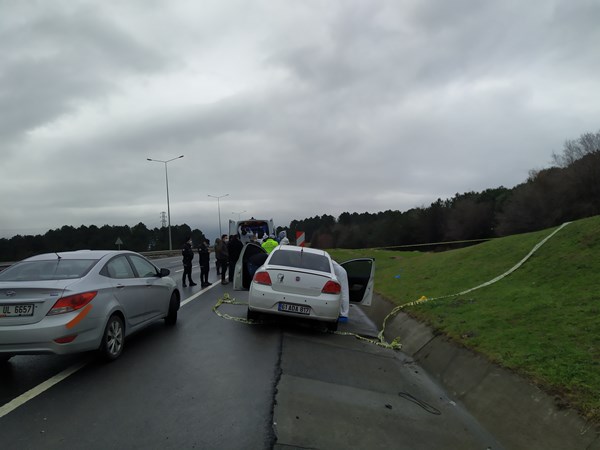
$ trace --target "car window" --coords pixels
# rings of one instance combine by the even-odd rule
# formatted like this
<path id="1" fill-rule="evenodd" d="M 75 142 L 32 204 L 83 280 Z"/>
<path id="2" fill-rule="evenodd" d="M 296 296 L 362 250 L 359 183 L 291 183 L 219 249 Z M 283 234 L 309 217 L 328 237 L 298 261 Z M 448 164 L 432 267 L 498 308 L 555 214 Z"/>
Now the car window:
<path id="1" fill-rule="evenodd" d="M 320 271 L 325 272 L 331 272 L 329 260 L 326 256 L 312 253 L 282 250 L 277 250 L 272 255 L 269 261 L 269 264 L 276 265 Z"/>
<path id="2" fill-rule="evenodd" d="M 139 277 L 144 278 L 157 276 L 157 271 L 154 265 L 153 265 L 148 261 L 138 256 L 134 255 L 130 255 L 129 257 Z"/>
<path id="3" fill-rule="evenodd" d="M 109 277 L 119 279 L 135 278 L 135 274 L 127 258 L 123 255 L 112 259 L 107 263 L 106 267 L 106 271 Z"/>
<path id="4" fill-rule="evenodd" d="M 92 267 L 97 263 L 97 260 L 84 259 L 80 260 L 58 258 L 55 260 L 33 261 L 23 261 L 11 266 L 0 273 L 0 281 L 37 281 L 50 280 L 73 279 L 80 278 L 87 274 Z"/>
<path id="5" fill-rule="evenodd" d="M 367 259 L 358 260 L 346 262 L 342 264 L 347 273 L 348 277 L 362 277 L 370 275 L 373 264 L 371 260 Z"/>

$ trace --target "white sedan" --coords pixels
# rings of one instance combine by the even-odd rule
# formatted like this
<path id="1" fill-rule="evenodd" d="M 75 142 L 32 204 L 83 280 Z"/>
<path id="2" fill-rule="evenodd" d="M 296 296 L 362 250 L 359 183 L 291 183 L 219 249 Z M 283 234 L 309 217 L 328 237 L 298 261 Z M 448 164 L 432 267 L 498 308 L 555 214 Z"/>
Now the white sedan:
<path id="1" fill-rule="evenodd" d="M 270 314 L 303 318 L 325 322 L 328 328 L 333 331 L 337 329 L 340 307 L 342 286 L 335 274 L 330 255 L 324 250 L 284 245 L 275 248 L 253 275 L 249 288 L 247 317 L 254 320 L 259 314 Z M 351 302 L 369 305 L 371 301 L 374 281 L 374 260 L 370 258 L 362 258 L 341 263 L 348 275 L 349 293 Z M 253 269 L 252 264 L 248 265 L 250 258 L 245 253 L 256 255 L 259 251 L 247 243 L 240 257 L 234 280 L 234 287 L 243 288 L 244 273 L 247 280 Z"/>

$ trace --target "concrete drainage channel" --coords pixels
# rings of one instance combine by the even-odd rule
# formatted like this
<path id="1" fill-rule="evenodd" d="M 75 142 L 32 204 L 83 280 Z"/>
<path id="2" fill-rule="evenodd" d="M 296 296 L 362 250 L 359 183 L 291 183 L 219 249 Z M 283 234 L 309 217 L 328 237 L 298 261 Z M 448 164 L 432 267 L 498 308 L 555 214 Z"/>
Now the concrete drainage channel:
<path id="1" fill-rule="evenodd" d="M 505 369 L 498 367 L 480 356 L 451 342 L 444 336 L 435 335 L 430 328 L 401 312 L 386 323 L 385 338 L 389 343 L 398 336 L 402 345 L 402 352 L 410 356 L 445 388 L 449 394 L 454 395 L 507 449 L 540 450 L 558 450 L 573 449 L 600 450 L 600 427 L 592 427 L 573 410 L 560 409 L 556 406 L 553 398 L 526 380 Z M 381 325 L 395 305 L 375 294 L 373 305 L 361 309 L 375 324 Z"/>

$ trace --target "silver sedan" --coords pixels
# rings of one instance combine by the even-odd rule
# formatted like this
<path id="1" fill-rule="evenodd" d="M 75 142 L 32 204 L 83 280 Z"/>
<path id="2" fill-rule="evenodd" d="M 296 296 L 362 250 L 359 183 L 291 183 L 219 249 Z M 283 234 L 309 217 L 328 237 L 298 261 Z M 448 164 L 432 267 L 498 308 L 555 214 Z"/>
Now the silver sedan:
<path id="1" fill-rule="evenodd" d="M 97 350 L 108 360 L 114 360 L 122 354 L 125 337 L 160 319 L 169 325 L 175 325 L 180 304 L 180 294 L 174 281 L 170 278 L 168 269 L 159 269 L 141 255 L 128 251 L 81 251 L 42 254 L 23 260 L 0 272 L 0 362 L 6 361 L 15 354 L 61 354 Z"/>

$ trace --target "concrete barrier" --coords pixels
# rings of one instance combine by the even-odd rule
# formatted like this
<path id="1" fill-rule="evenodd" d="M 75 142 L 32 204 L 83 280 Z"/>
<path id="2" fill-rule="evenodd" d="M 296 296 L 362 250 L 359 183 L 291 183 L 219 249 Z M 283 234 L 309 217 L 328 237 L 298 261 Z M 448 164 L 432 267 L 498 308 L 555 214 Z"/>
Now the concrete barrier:
<path id="1" fill-rule="evenodd" d="M 489 361 L 485 357 L 458 345 L 443 335 L 437 334 L 427 326 L 404 313 L 400 313 L 395 317 L 387 321 L 385 337 L 388 342 L 400 336 L 404 353 L 410 356 L 445 388 L 448 393 L 462 403 L 507 449 L 526 450 L 558 450 L 573 449 L 600 450 L 600 426 L 591 426 L 574 410 L 561 407 L 554 398 L 526 379 Z M 385 311 L 391 311 L 395 305 L 375 294 L 372 320 L 381 328 L 383 321 L 381 317 Z M 369 307 L 362 309 L 369 316 Z"/>

